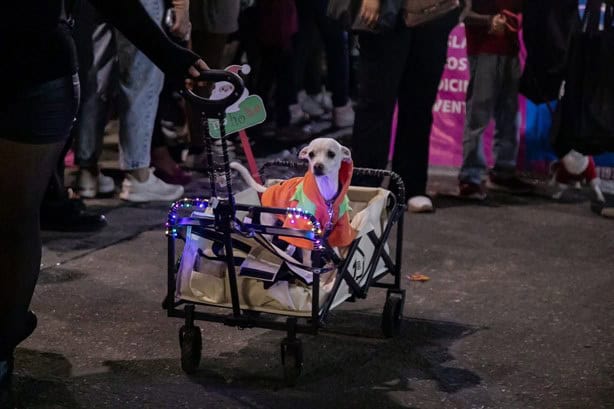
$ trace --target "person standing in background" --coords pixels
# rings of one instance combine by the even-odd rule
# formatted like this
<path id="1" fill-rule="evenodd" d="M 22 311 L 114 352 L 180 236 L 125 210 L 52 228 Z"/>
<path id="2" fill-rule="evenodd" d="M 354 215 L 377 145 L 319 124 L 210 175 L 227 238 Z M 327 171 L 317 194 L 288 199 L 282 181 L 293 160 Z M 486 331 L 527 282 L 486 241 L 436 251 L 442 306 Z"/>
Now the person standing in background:
<path id="1" fill-rule="evenodd" d="M 382 33 L 360 32 L 359 37 L 360 53 L 358 75 L 358 94 L 352 144 L 352 156 L 356 166 L 384 169 L 386 165 L 395 102 L 399 104 L 398 124 L 392 169 L 402 177 L 406 188 L 409 210 L 413 212 L 433 212 L 432 200 L 426 195 L 430 135 L 433 119 L 432 108 L 436 98 L 439 84 L 446 62 L 449 33 L 459 20 L 459 10 L 455 10 L 427 23 L 413 27 L 407 27 L 401 17 L 394 29 Z M 360 16 L 369 27 L 378 21 L 380 0 L 364 0 Z M 357 184 L 376 186 L 382 182 L 373 178 L 354 178 Z"/>
<path id="2" fill-rule="evenodd" d="M 98 171 L 98 162 L 102 149 L 104 128 L 109 118 L 110 101 L 117 89 L 117 106 L 119 121 L 120 168 L 127 172 L 121 186 L 120 198 L 129 202 L 171 201 L 183 196 L 183 186 L 166 183 L 154 175 L 151 166 L 151 145 L 159 98 L 165 75 L 147 56 L 136 48 L 129 40 L 103 19 L 94 17 L 94 22 L 90 29 L 88 49 L 80 49 L 80 60 L 91 60 L 87 71 L 84 75 L 85 80 L 82 107 L 75 131 L 76 139 L 75 159 L 80 168 L 78 183 L 79 194 L 87 199 L 100 194 L 114 191 L 114 181 Z M 160 27 L 165 13 L 164 0 L 140 0 L 150 16 Z M 187 6 L 175 13 L 178 22 L 187 19 Z M 85 13 L 89 10 L 86 3 L 80 12 Z M 89 31 L 83 26 L 84 34 Z"/>
<path id="3" fill-rule="evenodd" d="M 495 160 L 494 168 L 489 172 L 486 185 L 488 189 L 513 193 L 529 193 L 532 187 L 518 178 L 516 174 L 516 165 L 518 146 L 518 88 L 521 72 L 519 57 L 520 48 L 518 34 L 522 4 L 522 0 L 472 0 L 472 5 L 465 20 L 465 24 L 470 72 L 470 80 L 467 92 L 466 116 L 463 140 L 463 162 L 459 175 L 459 193 L 461 197 L 484 200 L 487 195 L 482 179 L 487 169 L 483 146 L 483 135 L 490 121 L 494 116 L 495 126 L 493 151 Z"/>
<path id="4" fill-rule="evenodd" d="M 299 85 L 304 83 L 306 93 L 303 101 L 300 101 L 303 110 L 313 118 L 323 115 L 326 108 L 323 103 L 320 52 L 313 53 L 313 49 L 319 45 L 316 40 L 319 33 L 325 53 L 328 80 L 327 85 L 332 94 L 332 122 L 334 127 L 339 128 L 351 127 L 354 123 L 355 115 L 349 96 L 349 43 L 348 34 L 339 23 L 326 15 L 329 0 L 296 0 L 298 23 L 298 30 L 295 43 L 295 64 L 297 89 L 303 88 Z M 316 64 L 308 67 L 308 63 L 314 54 L 316 58 Z"/>

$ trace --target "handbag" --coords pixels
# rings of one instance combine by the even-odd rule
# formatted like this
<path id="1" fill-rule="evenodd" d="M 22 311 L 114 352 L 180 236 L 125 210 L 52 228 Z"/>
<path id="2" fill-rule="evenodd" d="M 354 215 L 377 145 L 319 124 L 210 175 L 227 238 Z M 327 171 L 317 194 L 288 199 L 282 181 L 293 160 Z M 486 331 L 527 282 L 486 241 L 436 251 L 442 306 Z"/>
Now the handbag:
<path id="1" fill-rule="evenodd" d="M 403 0 L 403 17 L 405 25 L 409 27 L 413 27 L 427 23 L 438 18 L 459 7 L 460 5 L 459 0 Z"/>
<path id="2" fill-rule="evenodd" d="M 552 134 L 552 144 L 557 154 L 562 156 L 572 149 L 588 155 L 594 155 L 606 152 L 614 152 L 614 78 L 612 71 L 614 60 L 614 6 L 607 5 L 602 20 L 602 0 L 588 0 L 582 23 L 573 32 L 568 55 L 563 92 L 555 113 Z"/>
<path id="3" fill-rule="evenodd" d="M 401 13 L 403 0 L 380 0 L 380 17 L 376 28 L 372 28 L 364 24 L 361 20 L 359 15 L 363 0 L 330 0 L 328 5 L 327 14 L 328 17 L 340 23 L 344 30 L 349 31 L 357 31 L 380 32 L 393 30 L 396 26 Z"/>

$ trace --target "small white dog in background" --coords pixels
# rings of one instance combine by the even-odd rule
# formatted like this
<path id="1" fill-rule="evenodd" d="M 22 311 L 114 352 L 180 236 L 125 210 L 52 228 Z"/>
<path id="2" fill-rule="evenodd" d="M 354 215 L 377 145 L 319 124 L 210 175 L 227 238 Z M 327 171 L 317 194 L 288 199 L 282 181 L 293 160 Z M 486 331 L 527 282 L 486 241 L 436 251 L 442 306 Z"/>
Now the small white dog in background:
<path id="1" fill-rule="evenodd" d="M 605 198 L 601 189 L 601 182 L 596 171 L 595 163 L 592 157 L 584 155 L 572 149 L 558 161 L 551 164 L 551 168 L 552 178 L 550 184 L 556 188 L 556 192 L 552 194 L 552 198 L 559 200 L 568 188 L 574 188 L 579 189 L 582 182 L 586 182 L 592 189 L 598 202 L 605 202 Z"/>

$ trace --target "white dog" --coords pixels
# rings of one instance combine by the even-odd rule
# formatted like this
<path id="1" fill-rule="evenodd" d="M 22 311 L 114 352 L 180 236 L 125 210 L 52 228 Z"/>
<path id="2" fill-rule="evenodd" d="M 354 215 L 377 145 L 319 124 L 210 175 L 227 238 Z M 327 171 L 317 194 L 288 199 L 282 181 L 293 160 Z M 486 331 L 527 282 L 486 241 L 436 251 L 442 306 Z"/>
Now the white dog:
<path id="1" fill-rule="evenodd" d="M 350 150 L 331 138 L 316 138 L 299 152 L 299 158 L 309 161 L 309 168 L 303 177 L 298 177 L 287 180 L 267 188 L 257 183 L 251 176 L 245 167 L 235 162 L 231 163 L 231 167 L 239 172 L 249 185 L 263 195 L 261 201 L 263 206 L 280 208 L 300 208 L 312 214 L 320 222 L 323 233 L 331 247 L 348 247 L 354 239 L 356 233 L 350 225 L 349 216 L 349 200 L 346 194 L 351 181 L 353 168 Z M 284 227 L 296 228 L 304 230 L 308 230 L 312 228 L 305 219 L 288 217 L 283 219 Z M 312 243 L 306 240 L 287 237 L 282 237 L 283 240 L 295 246 L 308 250 L 312 248 Z"/>

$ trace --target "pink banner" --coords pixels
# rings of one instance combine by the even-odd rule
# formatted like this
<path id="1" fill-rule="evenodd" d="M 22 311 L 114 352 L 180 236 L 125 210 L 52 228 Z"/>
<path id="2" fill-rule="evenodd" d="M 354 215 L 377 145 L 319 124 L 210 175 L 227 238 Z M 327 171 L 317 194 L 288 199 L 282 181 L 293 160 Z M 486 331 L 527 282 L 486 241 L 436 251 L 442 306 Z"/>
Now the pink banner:
<path id="1" fill-rule="evenodd" d="M 430 164 L 440 166 L 459 167 L 462 163 L 462 144 L 466 107 L 466 93 L 469 81 L 469 66 L 466 51 L 466 43 L 464 27 L 460 24 L 450 33 L 449 42 L 447 64 L 440 83 L 438 96 L 433 108 L 434 121 L 431 133 L 430 152 Z M 492 129 L 486 131 L 484 142 L 488 163 L 492 163 L 491 147 L 492 139 Z"/>

